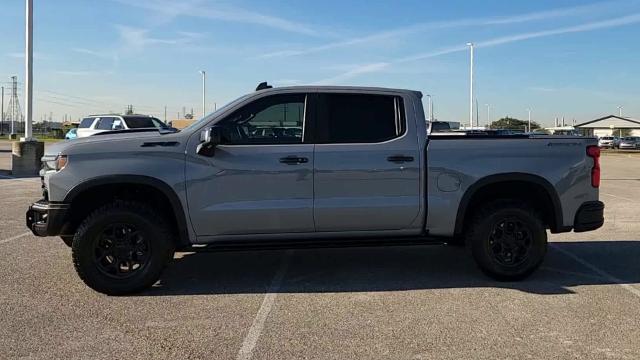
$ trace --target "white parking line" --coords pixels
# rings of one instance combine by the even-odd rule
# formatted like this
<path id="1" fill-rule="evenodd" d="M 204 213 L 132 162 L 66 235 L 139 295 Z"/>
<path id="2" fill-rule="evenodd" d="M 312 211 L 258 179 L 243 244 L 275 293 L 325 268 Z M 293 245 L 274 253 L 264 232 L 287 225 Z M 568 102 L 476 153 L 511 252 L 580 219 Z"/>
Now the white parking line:
<path id="1" fill-rule="evenodd" d="M 264 298 L 261 306 L 244 340 L 241 348 L 238 353 L 237 358 L 239 360 L 246 360 L 251 359 L 253 351 L 262 332 L 266 320 L 271 310 L 277 296 L 277 292 L 280 288 L 289 265 L 290 260 L 293 250 L 288 250 L 284 255 L 279 268 L 274 277 Z"/>
<path id="2" fill-rule="evenodd" d="M 601 193 L 602 195 L 609 196 L 615 198 L 632 202 L 636 202 L 638 201 L 628 198 L 619 196 L 606 193 Z"/>
<path id="3" fill-rule="evenodd" d="M 640 298 L 640 290 L 626 283 L 622 280 L 602 270 L 590 263 L 574 254 L 555 245 L 551 244 L 552 247 L 586 267 L 590 269 L 599 275 L 607 280 L 620 286 L 632 294 Z"/>
<path id="4" fill-rule="evenodd" d="M 26 236 L 32 234 L 31 232 L 27 232 L 22 234 L 14 236 L 10 238 L 2 240 L 0 240 L 0 244 L 8 243 L 9 242 Z"/>
<path id="5" fill-rule="evenodd" d="M 0 175 L 0 178 L 4 179 L 13 180 L 19 181 L 34 182 L 34 180 L 39 180 L 39 178 L 33 178 L 35 177 L 27 178 L 19 178 L 11 176 L 5 175 Z"/>

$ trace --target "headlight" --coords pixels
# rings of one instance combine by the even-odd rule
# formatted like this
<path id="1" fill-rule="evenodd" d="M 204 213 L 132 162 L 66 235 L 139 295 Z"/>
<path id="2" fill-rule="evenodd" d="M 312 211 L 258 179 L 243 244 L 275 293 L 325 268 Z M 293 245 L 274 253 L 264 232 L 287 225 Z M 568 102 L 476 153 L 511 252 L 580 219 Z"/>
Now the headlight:
<path id="1" fill-rule="evenodd" d="M 66 166 L 68 162 L 68 158 L 67 155 L 63 155 L 61 154 L 57 156 L 55 160 L 55 170 L 58 171 L 62 170 Z"/>

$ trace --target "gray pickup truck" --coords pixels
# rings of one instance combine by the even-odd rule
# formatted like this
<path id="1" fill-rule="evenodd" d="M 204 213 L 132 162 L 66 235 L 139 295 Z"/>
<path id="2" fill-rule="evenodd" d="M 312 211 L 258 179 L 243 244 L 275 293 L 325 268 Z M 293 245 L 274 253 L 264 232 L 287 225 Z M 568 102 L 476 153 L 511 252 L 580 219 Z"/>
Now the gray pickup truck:
<path id="1" fill-rule="evenodd" d="M 599 149 L 595 138 L 515 135 L 495 136 L 484 134 L 428 134 L 419 91 L 353 87 L 298 87 L 276 88 L 261 86 L 253 93 L 245 95 L 181 131 L 148 129 L 137 131 L 114 131 L 48 146 L 43 160 L 42 179 L 43 199 L 32 204 L 26 215 L 26 224 L 37 236 L 60 236 L 72 249 L 73 262 L 81 279 L 93 289 L 108 294 L 124 294 L 139 291 L 154 284 L 175 252 L 222 248 L 385 245 L 436 242 L 468 246 L 481 270 L 499 280 L 517 280 L 529 275 L 542 263 L 547 247 L 547 228 L 551 233 L 594 230 L 603 225 L 603 203 L 597 200 L 600 178 Z"/>

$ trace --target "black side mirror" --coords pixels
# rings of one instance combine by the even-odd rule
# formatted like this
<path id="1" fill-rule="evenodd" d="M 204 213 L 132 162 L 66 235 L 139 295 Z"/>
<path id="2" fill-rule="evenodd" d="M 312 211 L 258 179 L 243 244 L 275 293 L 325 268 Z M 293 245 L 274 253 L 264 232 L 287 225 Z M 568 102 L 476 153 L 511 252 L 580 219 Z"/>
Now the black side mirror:
<path id="1" fill-rule="evenodd" d="M 200 137 L 200 143 L 195 151 L 200 155 L 211 157 L 215 155 L 215 146 L 222 144 L 222 129 L 218 126 L 214 125 L 214 126 L 207 128 L 201 132 Z"/>

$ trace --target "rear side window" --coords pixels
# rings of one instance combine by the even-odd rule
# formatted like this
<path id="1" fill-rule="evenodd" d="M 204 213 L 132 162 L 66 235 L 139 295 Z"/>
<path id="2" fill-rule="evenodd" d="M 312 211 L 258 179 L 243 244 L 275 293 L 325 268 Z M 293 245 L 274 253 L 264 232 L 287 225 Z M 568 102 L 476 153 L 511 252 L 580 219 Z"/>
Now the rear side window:
<path id="1" fill-rule="evenodd" d="M 405 131 L 406 125 L 403 100 L 399 97 L 380 95 L 346 94 L 320 94 L 317 111 L 317 143 L 374 143 L 386 141 L 401 136 Z"/>
<path id="2" fill-rule="evenodd" d="M 160 120 L 150 117 L 125 117 L 125 121 L 127 125 L 130 129 L 143 128 L 160 128 L 165 126 L 161 123 Z"/>
<path id="3" fill-rule="evenodd" d="M 114 117 L 100 117 L 97 124 L 95 129 L 102 130 L 112 130 L 114 121 Z"/>
<path id="4" fill-rule="evenodd" d="M 79 128 L 90 128 L 95 119 L 96 118 L 84 118 L 80 123 L 78 127 Z"/>

